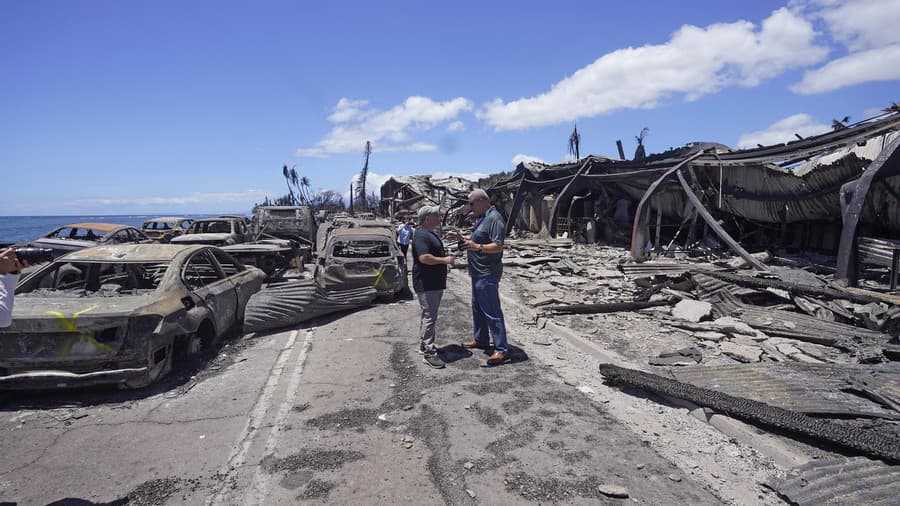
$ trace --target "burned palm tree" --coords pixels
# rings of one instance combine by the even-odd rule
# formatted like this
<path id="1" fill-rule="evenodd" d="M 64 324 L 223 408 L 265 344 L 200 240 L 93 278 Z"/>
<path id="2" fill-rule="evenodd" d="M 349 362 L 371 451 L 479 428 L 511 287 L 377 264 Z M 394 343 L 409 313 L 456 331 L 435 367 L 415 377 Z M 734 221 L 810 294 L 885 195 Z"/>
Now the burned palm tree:
<path id="1" fill-rule="evenodd" d="M 282 174 L 286 181 L 289 191 L 289 196 L 291 204 L 289 205 L 293 205 L 296 201 L 296 197 L 295 197 L 291 183 L 291 170 L 293 169 L 288 169 L 287 165 L 283 165 L 283 170 Z"/>
<path id="2" fill-rule="evenodd" d="M 580 161 L 580 139 L 581 137 L 577 130 L 577 124 L 576 124 L 571 135 L 568 140 L 568 153 L 575 157 L 576 161 Z"/>
<path id="3" fill-rule="evenodd" d="M 643 160 L 646 156 L 645 148 L 643 142 L 646 137 L 649 133 L 649 128 L 645 127 L 641 130 L 639 135 L 635 137 L 638 144 L 635 151 L 634 158 L 635 161 Z"/>
<path id="4" fill-rule="evenodd" d="M 370 141 L 367 141 L 365 147 L 364 153 L 365 159 L 364 165 L 360 173 L 357 190 L 360 197 L 356 200 L 364 212 L 368 209 L 366 191 L 366 181 L 368 170 L 369 159 L 372 151 Z"/>

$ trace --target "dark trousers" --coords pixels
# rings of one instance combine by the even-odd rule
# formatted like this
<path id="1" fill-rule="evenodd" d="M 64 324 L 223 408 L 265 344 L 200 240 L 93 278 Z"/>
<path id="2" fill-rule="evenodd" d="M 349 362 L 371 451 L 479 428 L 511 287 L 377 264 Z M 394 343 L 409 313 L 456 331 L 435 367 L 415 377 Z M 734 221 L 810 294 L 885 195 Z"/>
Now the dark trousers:
<path id="1" fill-rule="evenodd" d="M 406 254 L 407 256 L 408 247 L 409 249 L 409 244 L 404 244 L 398 243 L 400 249 L 405 258 Z"/>
<path id="2" fill-rule="evenodd" d="M 488 276 L 486 277 L 472 278 L 473 337 L 476 342 L 485 345 L 490 344 L 490 336 L 493 337 L 494 350 L 504 354 L 508 353 L 507 339 L 504 319 L 499 298 L 499 276 Z"/>

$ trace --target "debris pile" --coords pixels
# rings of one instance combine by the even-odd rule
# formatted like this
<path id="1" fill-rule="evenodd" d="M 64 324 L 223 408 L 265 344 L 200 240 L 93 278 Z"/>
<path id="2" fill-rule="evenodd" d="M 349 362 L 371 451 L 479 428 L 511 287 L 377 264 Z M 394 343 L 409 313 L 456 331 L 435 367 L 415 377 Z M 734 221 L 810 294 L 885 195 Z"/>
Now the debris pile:
<path id="1" fill-rule="evenodd" d="M 766 270 L 740 269 L 740 257 L 713 259 L 666 259 L 635 264 L 623 248 L 575 244 L 570 240 L 511 240 L 507 243 L 505 277 L 537 313 L 539 327 L 550 321 L 582 333 L 586 339 L 598 341 L 644 371 L 604 365 L 600 369 L 607 381 L 684 400 L 755 424 L 819 441 L 826 446 L 894 462 L 900 455 L 900 363 L 895 362 L 900 321 L 900 298 L 888 293 L 846 287 L 834 282 L 833 275 L 814 274 L 823 269 L 797 261 L 788 265 L 772 254 L 756 256 Z"/>

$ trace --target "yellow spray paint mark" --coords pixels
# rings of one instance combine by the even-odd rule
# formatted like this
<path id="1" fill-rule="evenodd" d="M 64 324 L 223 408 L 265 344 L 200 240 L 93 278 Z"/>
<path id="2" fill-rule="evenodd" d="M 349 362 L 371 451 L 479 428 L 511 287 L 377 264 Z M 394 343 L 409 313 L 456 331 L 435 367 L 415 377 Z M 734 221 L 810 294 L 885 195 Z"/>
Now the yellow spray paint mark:
<path id="1" fill-rule="evenodd" d="M 375 282 L 374 281 L 373 286 L 377 289 L 379 288 L 379 284 L 382 283 L 385 285 L 385 289 L 390 289 L 390 284 L 383 278 L 386 268 L 387 267 L 381 267 L 381 269 L 373 269 L 373 273 L 377 275 Z"/>
<path id="2" fill-rule="evenodd" d="M 59 356 L 67 356 L 76 342 L 84 342 L 92 345 L 96 348 L 108 354 L 116 354 L 115 350 L 109 346 L 99 342 L 90 333 L 84 332 L 77 328 L 76 323 L 77 318 L 81 315 L 97 308 L 99 306 L 92 306 L 81 311 L 73 313 L 71 319 L 65 316 L 62 312 L 50 310 L 45 313 L 56 316 L 64 330 L 68 332 L 77 334 L 77 337 L 73 337 L 67 340 L 63 347 L 58 353 Z"/>

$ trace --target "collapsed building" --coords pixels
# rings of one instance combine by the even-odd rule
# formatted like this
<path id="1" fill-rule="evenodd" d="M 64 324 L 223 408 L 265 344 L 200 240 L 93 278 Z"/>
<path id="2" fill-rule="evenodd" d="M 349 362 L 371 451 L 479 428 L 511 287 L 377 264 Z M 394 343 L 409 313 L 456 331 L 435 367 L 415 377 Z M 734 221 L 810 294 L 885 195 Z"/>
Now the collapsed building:
<path id="1" fill-rule="evenodd" d="M 853 284 L 857 279 L 857 256 L 882 265 L 896 264 L 900 242 L 892 242 L 900 230 L 900 155 L 897 151 L 900 114 L 895 106 L 884 114 L 849 126 L 837 124 L 834 131 L 777 145 L 737 150 L 715 143 L 695 143 L 633 161 L 592 155 L 574 162 L 552 165 L 531 162 L 519 164 L 514 172 L 488 189 L 493 202 L 508 216 L 507 232 L 542 234 L 547 237 L 569 237 L 585 243 L 621 240 L 631 244 L 631 258 L 641 262 L 655 256 L 706 249 L 730 249 L 759 271 L 767 268 L 748 252 L 771 248 L 836 255 L 837 278 Z M 457 200 L 456 207 L 466 202 Z"/>
<path id="2" fill-rule="evenodd" d="M 476 183 L 463 178 L 453 176 L 445 178 L 434 179 L 431 175 L 394 176 L 381 185 L 381 215 L 390 217 L 394 219 L 402 219 L 409 216 L 414 216 L 419 208 L 429 205 L 438 205 L 444 213 L 460 208 L 454 204 L 460 201 L 465 201 L 469 192 L 475 188 Z"/>

